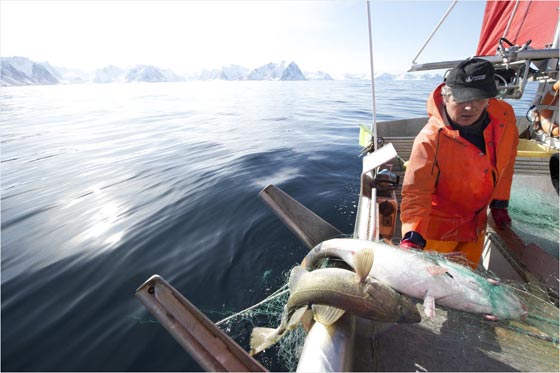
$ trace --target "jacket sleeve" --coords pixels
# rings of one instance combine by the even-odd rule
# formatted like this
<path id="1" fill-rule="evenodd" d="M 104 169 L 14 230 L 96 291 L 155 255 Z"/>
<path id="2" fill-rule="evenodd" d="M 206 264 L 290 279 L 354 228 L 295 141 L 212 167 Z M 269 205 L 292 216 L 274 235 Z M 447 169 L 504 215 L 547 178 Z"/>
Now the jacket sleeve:
<path id="1" fill-rule="evenodd" d="M 423 235 L 428 223 L 428 218 L 431 211 L 432 195 L 435 190 L 435 185 L 439 171 L 435 162 L 436 151 L 438 134 L 436 129 L 428 124 L 422 130 L 415 139 L 403 182 L 402 191 L 401 210 L 402 232 L 403 235 L 410 231 L 416 231 Z"/>
<path id="2" fill-rule="evenodd" d="M 511 188 L 515 162 L 517 154 L 517 149 L 519 141 L 518 128 L 517 130 L 515 114 L 512 107 L 508 104 L 504 102 L 503 103 L 507 111 L 508 111 L 506 125 L 506 130 L 498 148 L 497 161 L 498 165 L 501 169 L 498 170 L 499 175 L 493 195 L 493 200 L 499 200 L 508 201 L 510 197 Z"/>

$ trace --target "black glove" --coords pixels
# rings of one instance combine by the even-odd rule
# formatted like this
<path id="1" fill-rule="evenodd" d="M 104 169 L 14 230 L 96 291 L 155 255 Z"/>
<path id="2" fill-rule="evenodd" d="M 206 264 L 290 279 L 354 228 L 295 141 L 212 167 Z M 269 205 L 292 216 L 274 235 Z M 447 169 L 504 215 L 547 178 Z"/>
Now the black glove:
<path id="1" fill-rule="evenodd" d="M 492 217 L 498 229 L 502 229 L 511 226 L 512 221 L 508 213 L 508 209 L 509 201 L 507 200 L 493 200 L 490 205 Z"/>
<path id="2" fill-rule="evenodd" d="M 404 249 L 408 249 L 423 250 L 426 244 L 426 240 L 417 232 L 413 231 L 408 231 L 404 236 L 400 243 L 400 247 Z"/>

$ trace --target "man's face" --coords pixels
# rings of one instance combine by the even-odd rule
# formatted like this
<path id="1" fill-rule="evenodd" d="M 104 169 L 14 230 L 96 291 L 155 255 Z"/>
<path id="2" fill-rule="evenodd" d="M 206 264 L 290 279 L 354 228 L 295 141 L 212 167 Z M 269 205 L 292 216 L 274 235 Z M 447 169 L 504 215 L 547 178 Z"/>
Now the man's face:
<path id="1" fill-rule="evenodd" d="M 444 97 L 444 102 L 450 119 L 458 125 L 464 127 L 472 125 L 481 115 L 484 110 L 488 105 L 489 99 L 479 99 L 460 103 L 455 101 L 452 95 Z"/>

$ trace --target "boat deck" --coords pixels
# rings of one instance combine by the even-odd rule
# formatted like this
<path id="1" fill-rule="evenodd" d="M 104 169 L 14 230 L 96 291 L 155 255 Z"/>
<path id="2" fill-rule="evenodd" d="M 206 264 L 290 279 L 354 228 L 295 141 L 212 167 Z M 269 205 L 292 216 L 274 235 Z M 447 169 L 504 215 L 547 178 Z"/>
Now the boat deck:
<path id="1" fill-rule="evenodd" d="M 545 339 L 545 334 L 537 327 L 528 322 L 497 323 L 484 320 L 478 315 L 438 308 L 434 320 L 425 319 L 419 324 L 392 324 L 375 323 L 373 333 L 373 371 L 559 371 L 558 331 L 552 339 Z M 557 321 L 557 309 L 550 305 L 545 306 L 551 319 Z M 538 303 L 541 310 L 543 304 Z"/>
<path id="2" fill-rule="evenodd" d="M 535 284 L 517 292 L 529 307 L 529 315 L 524 321 L 486 321 L 479 315 L 452 310 L 437 306 L 436 317 L 432 319 L 424 317 L 420 324 L 389 324 L 358 319 L 354 366 L 355 371 L 560 371 L 558 342 L 559 309 L 548 297 L 547 291 Z M 426 120 L 419 118 L 413 120 L 395 121 L 385 127 L 380 123 L 378 136 L 383 137 L 385 144 L 391 143 L 401 158 L 409 159 L 415 135 Z M 550 176 L 548 157 L 530 157 L 518 156 L 516 160 L 514 182 L 516 178 L 525 183 L 530 182 L 548 192 L 553 188 L 546 185 Z M 396 191 L 396 196 L 400 207 L 402 179 L 405 171 L 399 160 L 393 159 L 392 170 L 401 180 Z M 401 237 L 400 219 L 398 219 L 393 240 L 396 244 Z M 487 245 L 493 246 L 501 238 L 489 229 L 492 240 L 488 240 Z M 419 310 L 422 314 L 422 305 L 418 303 Z"/>

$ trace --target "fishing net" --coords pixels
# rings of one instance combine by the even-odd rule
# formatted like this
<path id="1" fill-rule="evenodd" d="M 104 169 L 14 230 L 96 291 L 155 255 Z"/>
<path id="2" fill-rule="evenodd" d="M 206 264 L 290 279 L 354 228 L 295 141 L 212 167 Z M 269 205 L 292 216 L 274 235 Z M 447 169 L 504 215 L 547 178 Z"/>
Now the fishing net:
<path id="1" fill-rule="evenodd" d="M 500 281 L 501 286 L 496 286 L 485 279 L 497 277 L 488 271 L 477 269 L 479 285 L 489 293 L 491 298 L 504 291 L 513 292 L 527 307 L 528 315 L 522 320 L 487 321 L 480 315 L 450 309 L 437 305 L 435 317 L 429 318 L 424 315 L 420 299 L 417 305 L 423 321 L 417 324 L 399 324 L 375 322 L 371 334 L 373 348 L 372 359 L 366 360 L 370 366 L 354 367 L 354 370 L 399 371 L 508 371 L 516 370 L 527 371 L 559 371 L 559 316 L 557 295 L 543 284 Z M 275 328 L 279 325 L 284 306 L 288 298 L 287 282 L 288 272 L 286 272 L 284 285 L 261 302 L 245 310 L 224 319 L 217 324 L 239 343 L 245 346 L 249 345 L 250 333 L 254 326 Z M 275 345 L 255 357 L 271 371 L 295 371 L 305 339 L 306 333 L 301 326 L 287 334 Z M 323 266 L 342 266 L 339 260 L 330 258 Z M 434 260 L 446 260 L 438 254 L 424 253 Z M 465 273 L 470 273 L 471 269 L 464 267 Z"/>
<path id="2" fill-rule="evenodd" d="M 523 285 L 516 283 L 505 285 L 524 302 L 528 309 L 528 314 L 526 318 L 518 320 L 486 321 L 480 315 L 453 310 L 443 307 L 437 306 L 435 317 L 431 319 L 424 316 L 420 324 L 388 324 L 376 323 L 374 333 L 374 371 L 405 371 L 409 370 L 424 371 L 559 371 L 559 346 L 558 337 L 559 319 L 558 308 L 548 297 L 548 292 L 544 289 L 535 293 L 534 285 Z M 399 352 L 397 357 L 393 352 L 396 348 Z"/>
<path id="3" fill-rule="evenodd" d="M 267 327 L 276 328 L 280 323 L 283 310 L 288 299 L 289 293 L 287 284 L 288 282 L 289 272 L 285 272 L 283 275 L 285 279 L 284 285 L 277 290 L 262 301 L 242 311 L 227 317 L 215 323 L 231 337 L 243 346 L 249 346 L 250 334 L 254 327 Z M 288 333 L 275 345 L 259 354 L 257 358 L 265 367 L 271 371 L 295 371 L 304 342 L 306 332 L 300 327 Z"/>
<path id="4" fill-rule="evenodd" d="M 513 371 L 559 371 L 559 313 L 557 292 L 540 283 L 525 283 L 501 280 L 499 286 L 494 285 L 486 279 L 499 279 L 496 275 L 480 267 L 475 271 L 478 284 L 492 300 L 500 299 L 503 292 L 509 292 L 515 294 L 527 308 L 527 316 L 521 319 L 492 321 L 485 320 L 481 315 L 451 309 L 437 305 L 434 319 L 423 316 L 420 324 L 391 324 L 375 323 L 374 338 L 374 370 L 379 371 Z M 438 254 L 424 254 L 435 260 L 446 260 Z M 469 268 L 454 267 L 466 275 L 470 272 Z M 399 352 L 398 358 L 393 352 L 396 348 Z"/>

